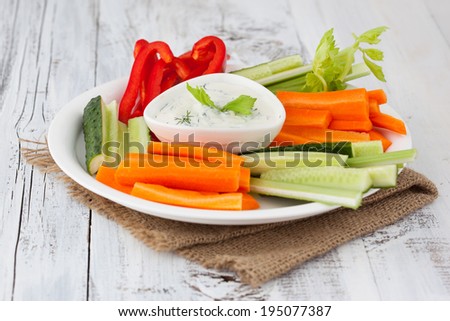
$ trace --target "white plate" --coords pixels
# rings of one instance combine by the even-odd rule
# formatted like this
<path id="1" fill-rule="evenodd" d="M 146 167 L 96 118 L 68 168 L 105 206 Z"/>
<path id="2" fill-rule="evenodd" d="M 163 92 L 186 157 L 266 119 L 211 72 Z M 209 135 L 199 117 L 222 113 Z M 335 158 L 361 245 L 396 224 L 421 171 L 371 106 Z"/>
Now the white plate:
<path id="1" fill-rule="evenodd" d="M 259 210 L 243 211 L 227 211 L 194 209 L 162 204 L 141 199 L 115 190 L 97 181 L 85 171 L 84 144 L 82 130 L 82 120 L 83 110 L 88 101 L 97 95 L 101 95 L 106 102 L 114 100 L 120 101 L 127 82 L 127 78 L 122 78 L 102 85 L 92 89 L 80 95 L 71 101 L 60 110 L 51 124 L 48 134 L 48 144 L 50 152 L 58 166 L 70 177 L 79 184 L 95 193 L 122 205 L 144 213 L 164 218 L 195 223 L 229 225 L 242 225 L 267 223 L 284 221 L 309 217 L 327 212 L 338 207 L 315 203 L 303 203 L 293 200 L 272 197 L 256 196 L 261 206 Z M 412 148 L 411 135 L 402 136 L 385 130 L 383 133 L 393 142 L 390 151 Z M 383 111 L 396 117 L 401 118 L 393 109 L 384 104 Z M 366 195 L 376 192 L 372 189 Z"/>

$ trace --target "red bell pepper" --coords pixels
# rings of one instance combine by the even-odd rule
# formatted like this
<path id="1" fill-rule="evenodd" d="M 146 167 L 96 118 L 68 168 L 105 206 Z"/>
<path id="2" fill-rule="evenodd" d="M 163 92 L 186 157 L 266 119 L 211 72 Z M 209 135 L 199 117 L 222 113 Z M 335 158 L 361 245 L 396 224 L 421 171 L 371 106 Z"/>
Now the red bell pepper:
<path id="1" fill-rule="evenodd" d="M 147 41 L 144 39 L 140 39 L 136 41 L 133 53 L 134 58 L 138 57 L 137 56 L 144 46 L 148 45 L 148 41 Z"/>
<path id="2" fill-rule="evenodd" d="M 146 94 L 142 104 L 144 108 L 152 100 L 158 95 L 162 92 L 161 89 L 161 84 L 163 80 L 164 72 L 166 68 L 167 64 L 164 60 L 159 60 L 154 64 L 149 76 L 149 80 L 148 85 L 146 89 Z"/>
<path id="3" fill-rule="evenodd" d="M 133 54 L 135 58 L 126 90 L 120 103 L 119 112 L 119 120 L 125 123 L 131 118 L 141 116 L 148 103 L 165 90 L 182 81 L 205 74 L 223 72 L 225 68 L 227 58 L 225 45 L 220 38 L 213 36 L 207 36 L 196 42 L 191 50 L 178 57 L 174 57 L 172 52 L 166 43 L 159 41 L 152 42 L 150 43 L 143 39 L 138 40 L 135 45 Z"/>
<path id="4" fill-rule="evenodd" d="M 195 61 L 200 62 L 207 63 L 207 67 L 202 74 L 206 74 L 222 72 L 225 70 L 226 62 L 227 58 L 226 51 L 226 47 L 223 41 L 219 38 L 215 36 L 206 36 L 195 43 L 192 50 L 191 56 Z"/>
<path id="5" fill-rule="evenodd" d="M 163 76 L 163 80 L 161 84 L 161 92 L 163 92 L 168 89 L 172 87 L 179 82 L 179 78 L 176 72 L 171 67 L 170 69 L 166 69 Z"/>
<path id="6" fill-rule="evenodd" d="M 192 51 L 188 51 L 178 57 L 188 67 L 190 71 L 188 76 L 187 79 L 190 79 L 201 75 L 204 73 L 208 66 L 209 61 L 197 61 L 192 58 Z"/>
<path id="7" fill-rule="evenodd" d="M 140 49 L 133 64 L 127 87 L 120 103 L 119 112 L 119 120 L 125 123 L 128 123 L 128 119 L 130 118 L 136 103 L 140 87 L 146 75 L 143 74 L 145 65 L 148 59 L 157 53 L 159 54 L 161 60 L 167 63 L 171 63 L 174 57 L 172 52 L 166 43 L 159 41 L 144 44 Z"/>

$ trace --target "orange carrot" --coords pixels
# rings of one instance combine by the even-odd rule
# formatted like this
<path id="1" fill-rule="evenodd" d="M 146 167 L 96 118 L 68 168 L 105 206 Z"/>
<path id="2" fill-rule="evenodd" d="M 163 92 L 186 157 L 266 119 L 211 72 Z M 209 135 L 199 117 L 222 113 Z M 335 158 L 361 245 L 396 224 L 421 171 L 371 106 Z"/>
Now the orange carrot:
<path id="1" fill-rule="evenodd" d="M 289 134 L 297 135 L 305 138 L 311 142 L 332 142 L 347 141 L 352 142 L 363 141 L 367 141 L 371 139 L 367 133 L 363 133 L 352 131 L 346 131 L 326 129 L 322 129 L 312 128 L 297 126 L 283 126 L 282 132 Z"/>
<path id="2" fill-rule="evenodd" d="M 226 161 L 211 163 L 203 160 L 199 161 L 192 158 L 177 156 L 150 154 L 129 154 L 119 165 L 115 174 L 116 179 L 120 184 L 127 185 L 133 185 L 137 182 L 162 185 L 167 187 L 199 191 L 220 192 L 235 192 L 239 189 L 240 166 L 229 166 Z"/>
<path id="3" fill-rule="evenodd" d="M 403 121 L 387 114 L 381 113 L 374 115 L 370 118 L 374 126 L 387 129 L 400 134 L 405 135 L 406 135 L 406 127 Z"/>
<path id="4" fill-rule="evenodd" d="M 180 156 L 189 157 L 196 159 L 203 160 L 207 160 L 211 162 L 226 160 L 227 161 L 238 164 L 242 164 L 243 160 L 242 157 L 216 148 L 211 146 L 210 147 L 200 146 L 178 143 L 157 142 L 151 141 L 148 146 L 148 152 L 153 154 L 166 155 Z"/>
<path id="5" fill-rule="evenodd" d="M 169 188 L 161 185 L 140 183 L 138 181 L 134 186 L 131 192 L 131 195 L 152 201 L 171 205 L 205 209 L 230 210 L 242 210 L 243 206 L 243 193 L 228 193 L 206 192 L 202 192 L 189 190 Z"/>
<path id="6" fill-rule="evenodd" d="M 132 188 L 131 186 L 123 185 L 117 182 L 115 178 L 115 175 L 116 169 L 112 167 L 103 166 L 102 164 L 99 169 L 96 175 L 96 180 L 106 185 L 115 189 L 129 194 L 131 192 Z"/>
<path id="7" fill-rule="evenodd" d="M 241 192 L 249 192 L 250 190 L 250 168 L 242 167 L 240 168 L 239 187 L 238 191 Z"/>
<path id="8" fill-rule="evenodd" d="M 329 111 L 325 110 L 303 109 L 291 107 L 285 107 L 286 112 L 286 116 L 285 125 L 295 125 L 311 127 L 320 128 L 327 128 L 332 119 Z"/>
<path id="9" fill-rule="evenodd" d="M 332 120 L 328 128 L 330 129 L 337 130 L 352 131 L 363 132 L 367 132 L 371 130 L 373 126 L 371 121 L 369 120 Z"/>
<path id="10" fill-rule="evenodd" d="M 392 144 L 392 142 L 388 139 L 381 133 L 378 131 L 374 129 L 373 129 L 368 133 L 370 137 L 370 140 L 381 140 L 383 146 L 383 150 L 386 151 Z"/>
<path id="11" fill-rule="evenodd" d="M 385 104 L 387 101 L 387 97 L 383 89 L 374 89 L 376 90 L 371 90 L 367 91 L 368 96 L 369 100 L 372 99 L 376 100 L 377 101 L 379 105 Z"/>
<path id="12" fill-rule="evenodd" d="M 260 207 L 259 204 L 256 199 L 251 196 L 250 194 L 244 193 L 243 192 L 242 206 L 242 210 L 250 210 L 257 209 Z"/>
<path id="13" fill-rule="evenodd" d="M 375 115 L 381 113 L 379 103 L 374 99 L 369 99 L 369 117 L 371 117 Z"/>
<path id="14" fill-rule="evenodd" d="M 326 92 L 312 93 L 298 92 L 278 91 L 277 96 L 284 106 L 286 108 L 314 109 L 315 110 L 329 110 L 333 119 L 348 120 L 364 120 L 368 119 L 369 115 L 368 97 L 366 89 L 362 88 L 357 89 L 345 90 Z"/>
<path id="15" fill-rule="evenodd" d="M 313 142 L 309 139 L 296 134 L 292 134 L 282 130 L 275 138 L 272 143 L 271 146 L 283 146 L 297 144 L 303 144 Z"/>

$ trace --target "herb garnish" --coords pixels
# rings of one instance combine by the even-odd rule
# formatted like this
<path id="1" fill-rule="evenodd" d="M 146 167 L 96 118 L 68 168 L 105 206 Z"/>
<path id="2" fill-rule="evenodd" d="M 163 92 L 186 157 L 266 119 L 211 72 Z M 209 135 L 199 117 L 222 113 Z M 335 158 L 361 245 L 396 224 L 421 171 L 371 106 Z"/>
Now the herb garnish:
<path id="1" fill-rule="evenodd" d="M 237 114 L 244 115 L 251 115 L 252 111 L 256 98 L 246 95 L 241 95 L 235 99 L 229 102 L 222 107 L 217 106 L 211 99 L 204 88 L 199 86 L 194 88 L 187 83 L 187 90 L 192 94 L 195 99 L 201 103 L 201 104 L 217 110 L 221 112 L 232 111 Z"/>
<path id="2" fill-rule="evenodd" d="M 183 124 L 190 125 L 191 123 L 191 118 L 192 116 L 190 111 L 189 110 L 185 112 L 187 113 L 181 117 L 175 117 L 176 122 L 177 120 L 177 125 L 181 125 Z"/>

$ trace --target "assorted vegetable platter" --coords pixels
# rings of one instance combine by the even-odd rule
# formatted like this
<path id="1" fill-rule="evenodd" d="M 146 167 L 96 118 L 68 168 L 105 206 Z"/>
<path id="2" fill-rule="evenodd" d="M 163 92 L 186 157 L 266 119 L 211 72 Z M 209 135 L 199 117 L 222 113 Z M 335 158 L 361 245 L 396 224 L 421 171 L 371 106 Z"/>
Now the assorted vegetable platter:
<path id="1" fill-rule="evenodd" d="M 402 120 L 389 112 L 386 95 L 382 89 L 346 88 L 349 80 L 372 74 L 384 82 L 383 71 L 375 62 L 383 59 L 382 52 L 370 46 L 377 44 L 386 28 L 381 26 L 356 37 L 353 45 L 341 50 L 336 47 L 332 29 L 326 32 L 319 44 L 312 64 L 304 65 L 301 56 L 294 55 L 252 67 L 234 71 L 234 75 L 247 78 L 266 87 L 283 107 L 283 121 L 276 133 L 269 138 L 270 146 L 260 145 L 236 154 L 214 145 L 214 136 L 207 140 L 177 141 L 159 142 L 143 116 L 157 96 L 176 87 L 182 86 L 190 100 L 180 100 L 181 114 L 172 115 L 161 109 L 158 116 L 172 126 L 187 127 L 224 127 L 230 130 L 239 123 L 241 127 L 251 127 L 251 122 L 267 107 L 258 107 L 258 97 L 234 90 L 230 95 L 229 88 L 218 83 L 202 86 L 194 86 L 189 83 L 203 75 L 224 73 L 227 57 L 225 43 L 219 38 L 211 36 L 200 39 L 191 50 L 179 56 L 174 55 L 166 43 L 137 40 L 134 52 L 135 61 L 123 95 L 117 101 L 106 101 L 100 96 L 93 97 L 84 109 L 83 128 L 87 171 L 99 182 L 125 194 L 159 203 L 197 209 L 232 211 L 258 209 L 262 195 L 355 208 L 360 207 L 363 196 L 375 188 L 388 188 L 396 186 L 398 172 L 406 163 L 414 160 L 417 151 L 411 148 L 393 151 L 390 147 L 395 138 L 409 135 Z M 236 122 L 221 118 L 218 124 L 210 124 L 207 115 L 212 112 L 220 117 L 226 114 Z M 355 55 L 360 52 L 364 63 L 355 63 Z M 214 92 L 220 92 L 223 97 L 216 97 Z"/>

